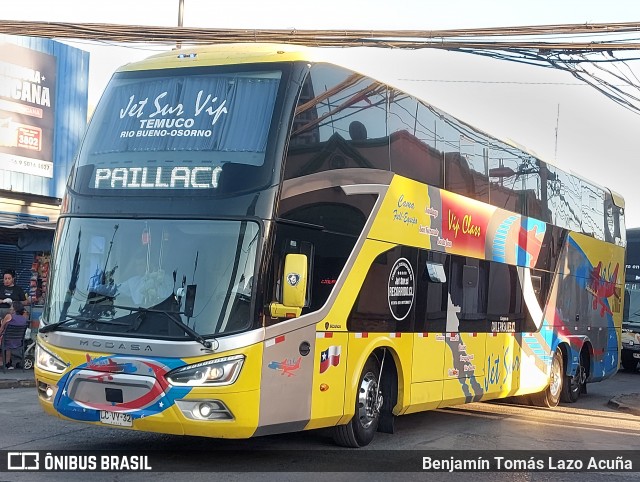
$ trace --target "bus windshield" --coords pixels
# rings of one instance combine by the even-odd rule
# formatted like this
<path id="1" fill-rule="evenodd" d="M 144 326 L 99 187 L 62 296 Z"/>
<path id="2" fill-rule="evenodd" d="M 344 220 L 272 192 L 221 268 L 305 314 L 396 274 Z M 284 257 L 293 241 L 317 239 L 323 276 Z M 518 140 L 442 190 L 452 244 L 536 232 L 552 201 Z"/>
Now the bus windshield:
<path id="1" fill-rule="evenodd" d="M 630 324 L 631 323 L 640 327 L 640 283 L 625 283 L 625 294 L 624 315 L 623 320 L 625 325 Z"/>
<path id="2" fill-rule="evenodd" d="M 175 194 L 197 191 L 210 195 L 218 193 L 226 164 L 243 167 L 243 177 L 251 176 L 251 172 L 271 171 L 265 165 L 266 149 L 282 73 L 277 70 L 252 71 L 248 72 L 217 68 L 187 68 L 156 71 L 117 73 L 111 81 L 93 117 L 76 164 L 76 175 L 81 175 L 79 183 L 74 183 L 76 189 L 86 188 L 98 190 L 105 194 L 113 190 L 143 190 L 148 193 L 171 190 Z"/>
<path id="3" fill-rule="evenodd" d="M 179 339 L 188 337 L 178 320 L 202 336 L 234 333 L 248 329 L 251 323 L 251 295 L 259 229 L 258 224 L 250 221 L 212 220 L 145 220 L 69 218 L 60 221 L 53 267 L 55 275 L 51 281 L 49 302 L 44 318 L 53 322 L 60 322 L 61 329 L 76 331 L 141 335 L 150 337 Z M 187 292 L 191 293 L 191 310 L 187 309 Z"/>

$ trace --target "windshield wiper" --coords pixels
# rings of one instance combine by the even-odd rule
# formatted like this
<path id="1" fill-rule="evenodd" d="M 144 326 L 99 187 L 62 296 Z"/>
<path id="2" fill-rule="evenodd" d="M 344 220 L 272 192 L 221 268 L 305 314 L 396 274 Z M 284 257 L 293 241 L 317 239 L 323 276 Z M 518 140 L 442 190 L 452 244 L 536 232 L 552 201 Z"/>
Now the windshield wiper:
<path id="1" fill-rule="evenodd" d="M 79 316 L 67 315 L 67 319 L 43 326 L 38 331 L 39 333 L 43 333 L 55 331 L 56 329 L 65 324 L 73 321 L 77 321 L 89 323 L 92 325 L 95 324 L 103 324 L 124 326 L 128 326 L 130 324 L 108 319 L 101 319 Z"/>
<path id="2" fill-rule="evenodd" d="M 138 313 L 158 313 L 163 314 L 169 318 L 172 322 L 184 330 L 184 332 L 190 336 L 193 340 L 198 342 L 203 345 L 207 349 L 212 349 L 212 343 L 203 337 L 179 319 L 170 315 L 179 315 L 184 313 L 178 312 L 155 309 L 147 308 L 118 305 L 113 305 L 114 308 L 129 310 Z"/>

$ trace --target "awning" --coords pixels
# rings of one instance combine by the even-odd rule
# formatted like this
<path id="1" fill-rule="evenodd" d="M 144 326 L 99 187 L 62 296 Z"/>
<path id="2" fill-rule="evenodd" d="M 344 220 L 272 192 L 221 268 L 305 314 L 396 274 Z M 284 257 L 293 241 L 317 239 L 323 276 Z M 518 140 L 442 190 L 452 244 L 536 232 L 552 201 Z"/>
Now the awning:
<path id="1" fill-rule="evenodd" d="M 0 226 L 0 244 L 17 246 L 18 250 L 31 251 L 50 251 L 53 239 L 55 227 L 55 223 L 51 222 L 43 222 L 41 223 L 23 223 L 12 225 Z"/>

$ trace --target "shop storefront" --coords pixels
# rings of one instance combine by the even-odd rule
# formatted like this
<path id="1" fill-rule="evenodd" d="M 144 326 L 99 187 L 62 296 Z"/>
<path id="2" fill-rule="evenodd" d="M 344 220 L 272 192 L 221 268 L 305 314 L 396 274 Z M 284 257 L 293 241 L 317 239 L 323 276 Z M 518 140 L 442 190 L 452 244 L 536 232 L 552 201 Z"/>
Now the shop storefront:
<path id="1" fill-rule="evenodd" d="M 59 205 L 59 199 L 51 199 L 49 209 L 43 208 L 38 209 L 37 203 L 33 201 L 36 196 L 22 195 L 31 199 L 32 203 L 28 210 L 41 212 L 39 214 L 21 213 L 0 211 L 0 273 L 9 268 L 16 272 L 16 285 L 22 288 L 30 299 L 31 308 L 29 309 L 32 319 L 37 319 L 41 313 L 47 292 L 50 255 Z M 0 199 L 0 205 L 6 208 L 13 204 L 10 199 Z M 46 212 L 51 209 L 51 213 Z"/>

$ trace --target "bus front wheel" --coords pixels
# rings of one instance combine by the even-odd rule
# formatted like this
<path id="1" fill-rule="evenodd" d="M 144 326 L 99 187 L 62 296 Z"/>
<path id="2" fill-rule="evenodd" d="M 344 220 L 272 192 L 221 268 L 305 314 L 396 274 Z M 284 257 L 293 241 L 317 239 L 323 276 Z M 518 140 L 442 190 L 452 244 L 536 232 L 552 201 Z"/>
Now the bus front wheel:
<path id="1" fill-rule="evenodd" d="M 380 369 L 378 362 L 374 357 L 370 357 L 365 364 L 358 384 L 355 403 L 355 414 L 349 423 L 334 427 L 333 439 L 339 445 L 346 447 L 356 448 L 368 445 L 373 439 L 377 430 L 380 417 L 380 412 L 383 402 L 383 398 L 379 387 Z"/>
<path id="2" fill-rule="evenodd" d="M 530 398 L 533 404 L 537 406 L 552 408 L 558 405 L 563 388 L 564 378 L 564 365 L 562 353 L 559 349 L 554 352 L 552 360 L 549 385 L 544 391 L 538 393 L 532 394 Z"/>

